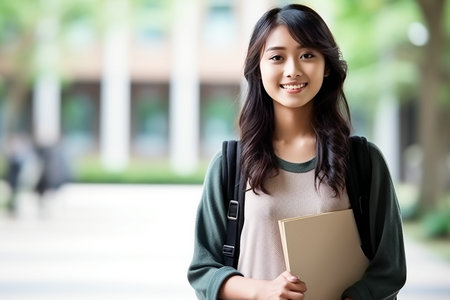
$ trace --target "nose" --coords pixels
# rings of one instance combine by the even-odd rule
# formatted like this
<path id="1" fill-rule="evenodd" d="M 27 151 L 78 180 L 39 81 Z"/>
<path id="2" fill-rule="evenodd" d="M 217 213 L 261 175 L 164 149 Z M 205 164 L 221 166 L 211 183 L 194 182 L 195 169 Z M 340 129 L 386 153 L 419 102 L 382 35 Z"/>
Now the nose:
<path id="1" fill-rule="evenodd" d="M 300 62 L 299 62 L 295 59 L 291 58 L 286 61 L 285 68 L 285 76 L 289 78 L 295 78 L 299 77 L 303 75 L 303 73 Z"/>

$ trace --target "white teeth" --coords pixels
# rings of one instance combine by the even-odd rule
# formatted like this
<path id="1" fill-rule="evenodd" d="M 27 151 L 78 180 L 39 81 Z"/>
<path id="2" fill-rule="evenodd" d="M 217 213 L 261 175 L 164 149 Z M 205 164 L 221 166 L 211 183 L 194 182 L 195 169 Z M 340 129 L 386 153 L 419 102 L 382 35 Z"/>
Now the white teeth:
<path id="1" fill-rule="evenodd" d="M 282 88 L 287 89 L 298 89 L 302 88 L 306 86 L 306 83 L 301 83 L 303 84 L 293 85 L 282 85 Z"/>

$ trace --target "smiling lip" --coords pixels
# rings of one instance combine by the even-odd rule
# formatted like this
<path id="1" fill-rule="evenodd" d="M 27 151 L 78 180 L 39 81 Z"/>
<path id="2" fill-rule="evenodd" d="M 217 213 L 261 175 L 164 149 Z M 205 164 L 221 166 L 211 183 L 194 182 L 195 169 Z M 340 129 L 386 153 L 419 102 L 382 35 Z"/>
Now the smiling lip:
<path id="1" fill-rule="evenodd" d="M 281 84 L 280 87 L 285 90 L 289 93 L 296 93 L 300 92 L 303 88 L 307 86 L 307 83 L 289 83 L 285 84 Z"/>

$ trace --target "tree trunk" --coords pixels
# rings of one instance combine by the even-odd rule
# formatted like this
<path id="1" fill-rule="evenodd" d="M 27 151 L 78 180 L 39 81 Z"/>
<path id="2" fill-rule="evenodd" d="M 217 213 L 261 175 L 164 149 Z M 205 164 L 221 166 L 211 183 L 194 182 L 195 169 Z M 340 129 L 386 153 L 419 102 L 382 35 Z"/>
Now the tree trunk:
<path id="1" fill-rule="evenodd" d="M 12 75 L 15 77 L 11 79 L 9 88 L 7 96 L 8 103 L 7 104 L 6 128 L 8 132 L 13 133 L 18 132 L 20 125 L 20 117 L 26 103 L 26 98 L 28 86 L 21 74 L 16 73 Z"/>
<path id="2" fill-rule="evenodd" d="M 443 32 L 444 26 L 444 0 L 417 0 L 428 26 L 429 40 L 425 47 L 421 69 L 421 84 L 419 104 L 419 139 L 423 152 L 422 181 L 420 194 L 421 208 L 420 206 L 421 213 L 426 213 L 436 208 L 437 203 L 443 192 L 444 188 L 444 176 L 443 169 L 445 157 L 445 153 L 441 143 L 443 138 L 440 134 L 438 121 L 439 111 L 439 97 L 440 91 L 443 85 L 442 75 L 444 36 Z"/>
<path id="3" fill-rule="evenodd" d="M 5 119 L 1 129 L 3 138 L 2 145 L 3 149 L 0 149 L 0 151 L 6 151 L 7 149 L 10 138 L 19 133 L 21 117 L 25 107 L 29 88 L 28 77 L 32 70 L 31 55 L 29 53 L 33 51 L 34 35 L 35 30 L 32 28 L 24 33 L 18 42 L 17 50 L 8 58 L 13 62 L 12 72 L 6 75 L 7 81 L 7 91 L 5 105 Z"/>

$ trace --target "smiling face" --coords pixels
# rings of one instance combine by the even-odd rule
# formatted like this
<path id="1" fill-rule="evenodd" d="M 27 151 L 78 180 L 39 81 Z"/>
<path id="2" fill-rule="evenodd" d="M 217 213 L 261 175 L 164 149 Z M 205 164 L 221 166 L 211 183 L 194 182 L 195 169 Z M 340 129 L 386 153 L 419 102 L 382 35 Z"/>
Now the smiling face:
<path id="1" fill-rule="evenodd" d="M 315 49 L 305 48 L 293 39 L 286 26 L 282 25 L 278 25 L 269 34 L 262 52 L 260 63 L 260 69 L 263 86 L 269 96 L 274 100 L 274 104 L 292 108 L 299 108 L 304 106 L 309 103 L 315 97 L 322 85 L 325 74 L 325 60 L 322 54 Z"/>

